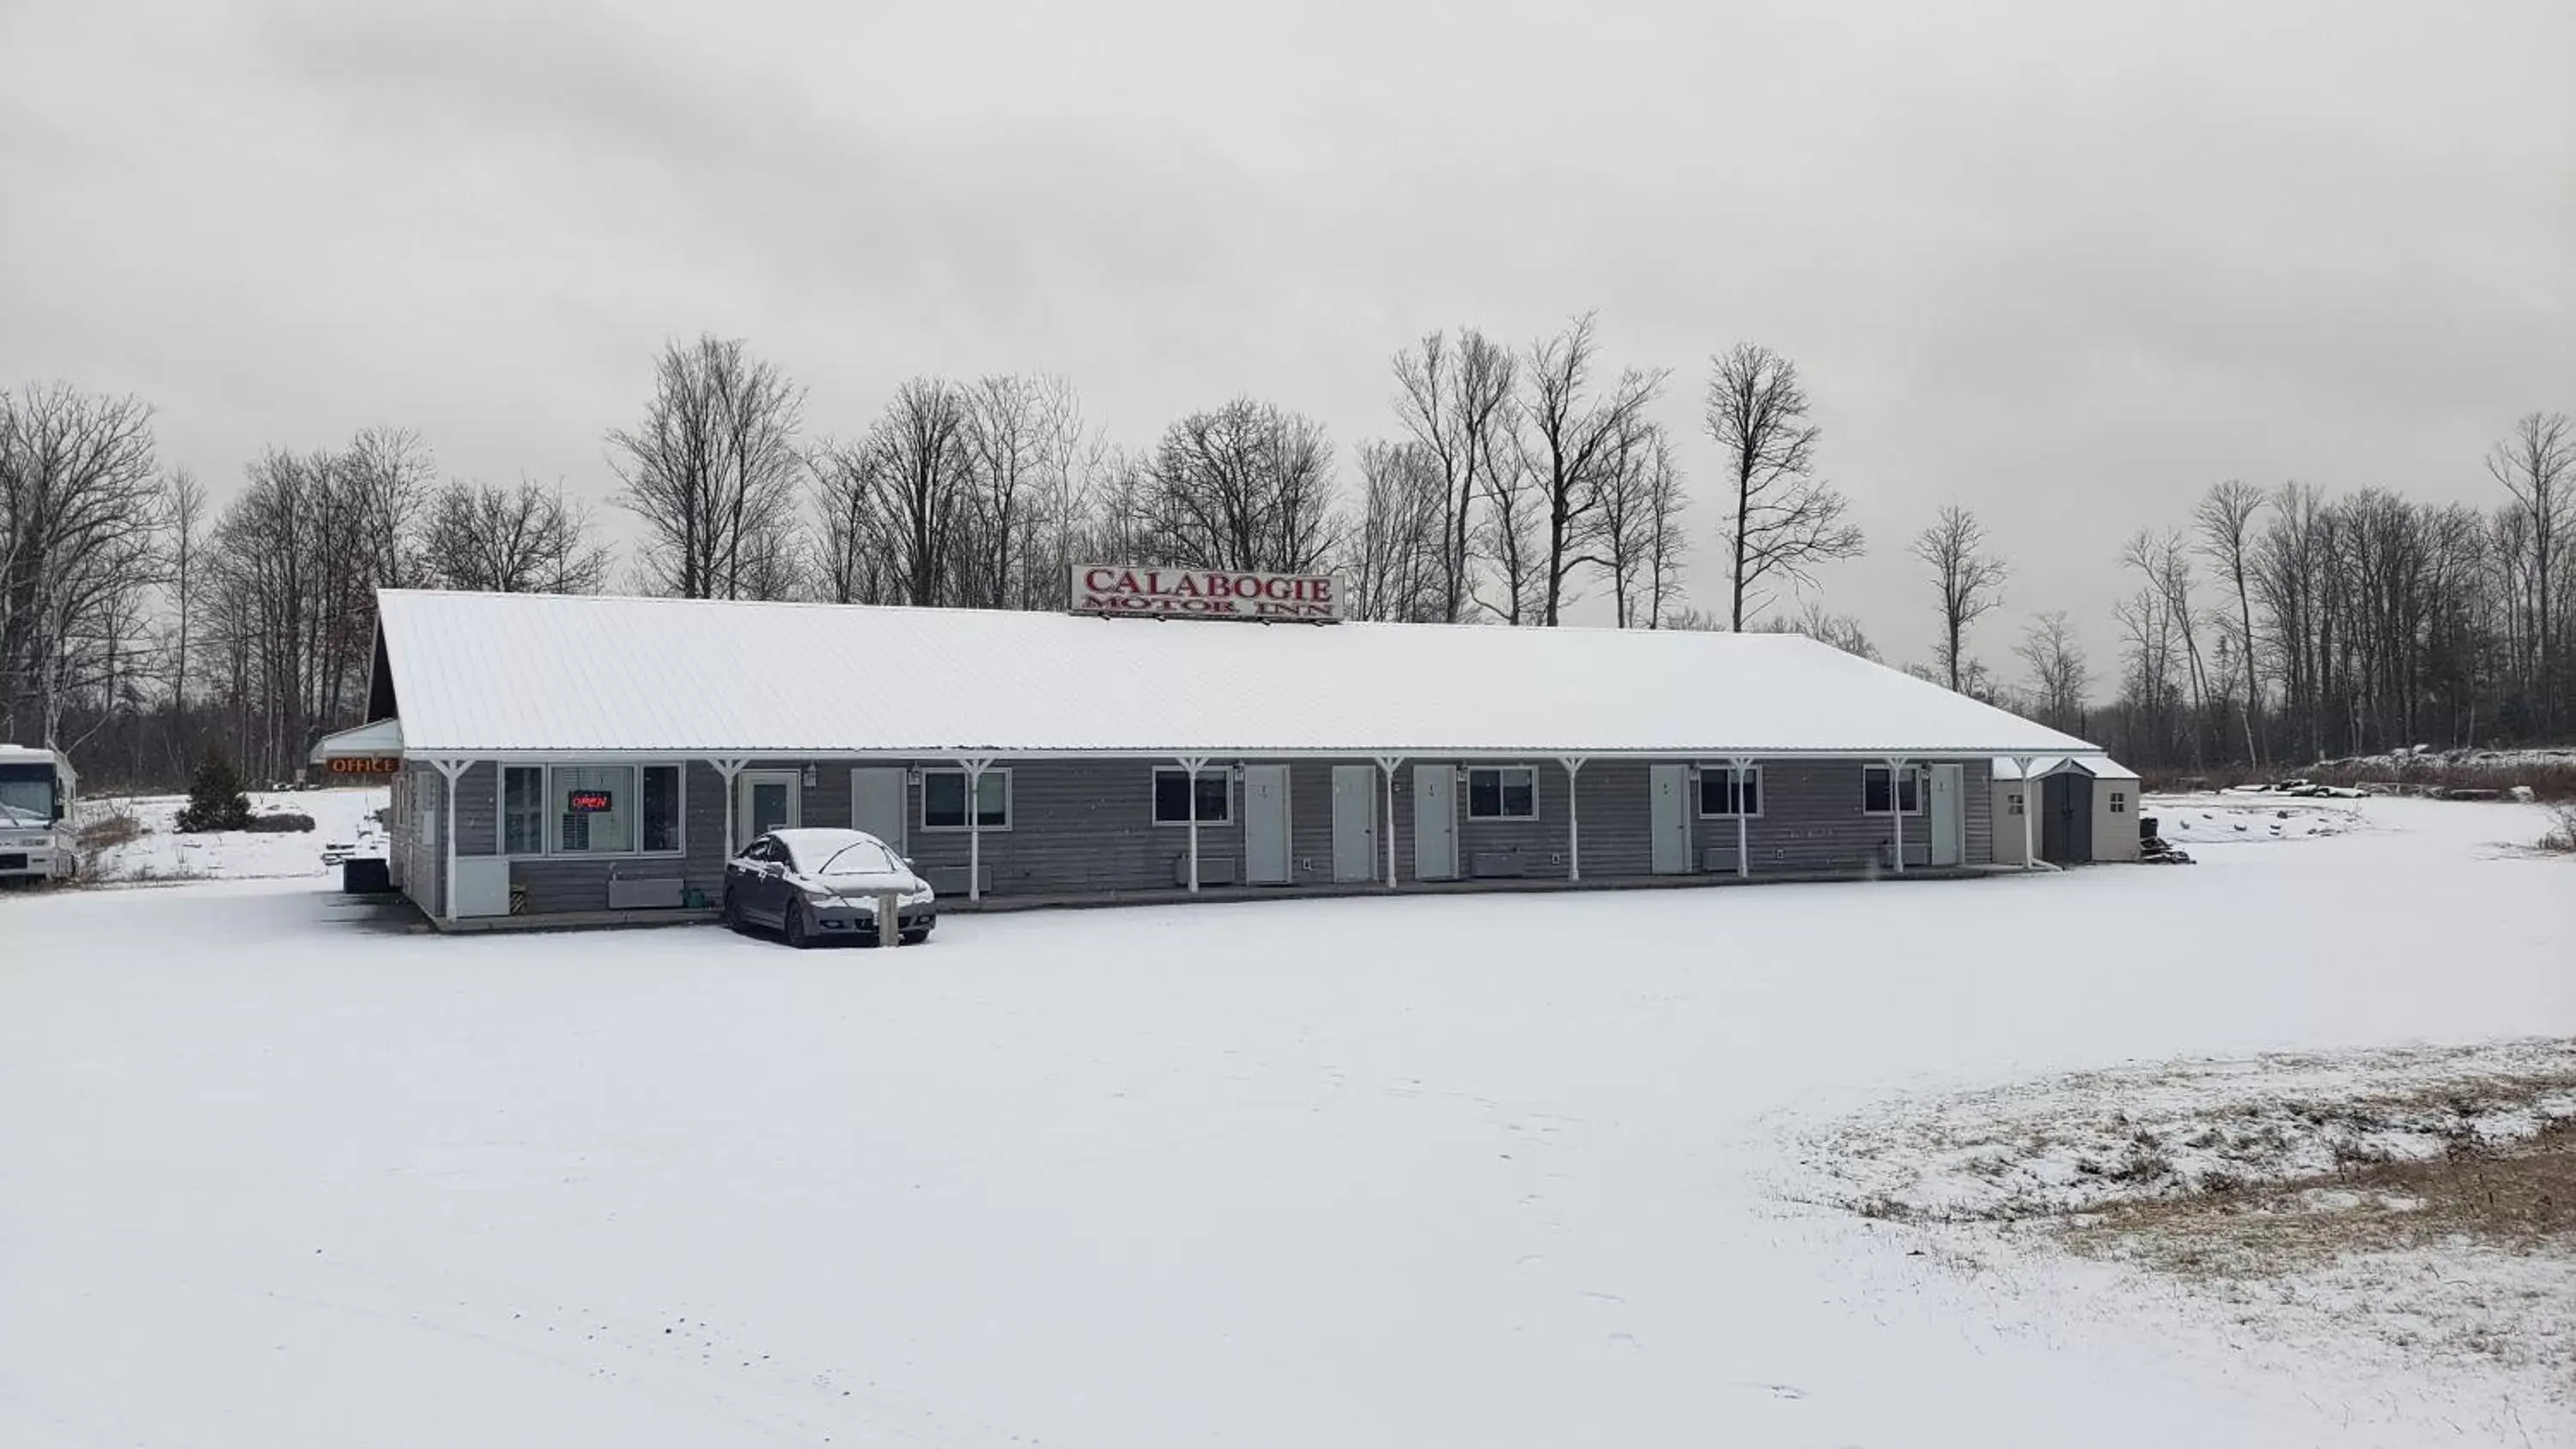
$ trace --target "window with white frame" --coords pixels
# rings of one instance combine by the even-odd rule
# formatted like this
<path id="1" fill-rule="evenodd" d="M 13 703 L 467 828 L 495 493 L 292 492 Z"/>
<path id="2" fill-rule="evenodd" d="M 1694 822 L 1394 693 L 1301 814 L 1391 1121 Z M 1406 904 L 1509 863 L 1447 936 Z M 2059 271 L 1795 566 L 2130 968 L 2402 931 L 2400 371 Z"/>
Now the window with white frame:
<path id="1" fill-rule="evenodd" d="M 1199 770 L 1193 783 L 1191 772 L 1179 767 L 1157 766 L 1153 772 L 1153 817 L 1156 824 L 1190 824 L 1194 814 L 1198 824 L 1230 823 L 1231 791 L 1231 770 L 1221 765 Z"/>
<path id="2" fill-rule="evenodd" d="M 1536 818 L 1535 768 L 1524 766 L 1472 767 L 1468 773 L 1468 819 L 1473 820 L 1526 820 Z"/>
<path id="3" fill-rule="evenodd" d="M 1901 813 L 1910 815 L 1922 813 L 1922 766 L 1906 766 L 1897 785 L 1898 808 L 1891 810 L 1891 767 L 1884 765 L 1866 765 L 1864 769 L 1864 813 L 1878 815 Z"/>
<path id="4" fill-rule="evenodd" d="M 501 766 L 497 842 L 503 855 L 524 857 L 677 854 L 683 849 L 683 776 L 680 764 L 621 765 Z"/>
<path id="5" fill-rule="evenodd" d="M 635 850 L 637 809 L 634 767 L 622 766 L 558 766 L 551 771 L 548 808 L 554 823 L 553 854 L 629 854 Z"/>
<path id="6" fill-rule="evenodd" d="M 2023 798 L 2020 791 L 2008 792 L 2009 813 L 2012 817 L 2024 814 L 2023 803 Z"/>
<path id="7" fill-rule="evenodd" d="M 967 830 L 968 775 L 964 769 L 933 769 L 922 771 L 921 825 L 924 830 Z M 1008 769 L 985 769 L 976 784 L 976 825 L 983 829 L 1008 829 L 1010 824 L 1011 783 Z"/>
<path id="8" fill-rule="evenodd" d="M 682 849 L 681 767 L 677 765 L 645 765 L 640 767 L 641 849 L 646 853 L 673 853 Z"/>
<path id="9" fill-rule="evenodd" d="M 1702 818 L 1756 817 L 1761 816 L 1760 767 L 1705 766 L 1699 774 L 1699 813 Z"/>
<path id="10" fill-rule="evenodd" d="M 543 766 L 504 766 L 501 770 L 500 827 L 500 853 L 506 856 L 540 856 L 545 851 L 545 771 Z"/>
<path id="11" fill-rule="evenodd" d="M 2127 808 L 2126 799 L 2126 793 L 2122 791 L 2111 791 L 2110 796 L 2110 813 L 2125 813 Z"/>

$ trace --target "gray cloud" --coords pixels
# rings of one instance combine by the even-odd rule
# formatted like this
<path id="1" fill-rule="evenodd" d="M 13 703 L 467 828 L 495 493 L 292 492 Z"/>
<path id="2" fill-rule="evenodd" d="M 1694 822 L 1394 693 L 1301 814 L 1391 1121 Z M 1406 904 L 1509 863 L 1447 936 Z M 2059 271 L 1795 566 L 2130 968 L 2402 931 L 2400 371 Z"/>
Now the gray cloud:
<path id="1" fill-rule="evenodd" d="M 635 412 L 658 340 L 703 329 L 744 336 L 810 386 L 817 430 L 851 432 L 911 372 L 1044 368 L 1074 376 L 1100 424 L 1140 442 L 1175 413 L 1248 390 L 1321 415 L 1345 445 L 1391 428 L 1385 358 L 1420 331 L 1469 321 L 1516 339 L 1598 306 L 1615 357 L 1676 368 L 1665 413 L 1701 466 L 1696 397 L 1708 352 L 1753 337 L 1799 357 L 1824 414 L 1828 467 L 1854 496 L 1876 546 L 1827 582 L 1899 658 L 1929 653 L 1926 595 L 1902 542 L 1947 500 L 1977 507 L 2016 566 L 2010 604 L 1977 642 L 1997 666 L 2028 610 L 2070 608 L 2106 654 L 2111 554 L 2134 527 L 2175 522 L 2217 477 L 2289 478 L 2491 502 L 2476 458 L 2512 414 L 2576 403 L 2576 106 L 2553 58 L 2576 52 L 2576 11 L 2533 0 L 2444 15 L 2395 5 L 1961 6 L 1327 4 L 1243 14 L 1210 5 L 206 6 L 175 3 L 0 10 L 0 378 L 64 377 L 158 402 L 165 452 L 226 486 L 260 444 L 313 445 L 384 420 L 422 428 L 455 473 L 554 475 L 601 495 L 600 433 Z"/>

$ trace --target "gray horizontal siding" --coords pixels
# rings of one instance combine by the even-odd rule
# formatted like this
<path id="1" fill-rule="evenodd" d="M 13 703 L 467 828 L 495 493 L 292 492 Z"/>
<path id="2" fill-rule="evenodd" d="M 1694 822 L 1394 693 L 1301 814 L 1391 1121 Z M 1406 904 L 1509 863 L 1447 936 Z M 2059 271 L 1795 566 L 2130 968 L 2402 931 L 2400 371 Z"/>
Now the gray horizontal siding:
<path id="1" fill-rule="evenodd" d="M 1172 889 L 1189 849 L 1187 827 L 1154 825 L 1151 761 L 1047 758 L 999 761 L 1012 775 L 1012 825 L 980 833 L 987 892 L 1003 896 L 1155 891 Z M 1569 873 L 1568 801 L 1579 806 L 1581 869 L 1586 880 L 1612 881 L 1649 875 L 1652 761 L 1626 758 L 1588 760 L 1571 783 L 1558 760 L 1526 760 L 1535 770 L 1538 814 L 1531 820 L 1469 820 L 1465 780 L 1452 779 L 1461 875 L 1482 859 L 1500 876 L 1559 879 Z M 1885 866 L 1892 832 L 1888 817 L 1862 814 L 1862 763 L 1855 761 L 1772 761 L 1763 764 L 1763 814 L 1745 826 L 1752 875 L 1855 870 Z M 713 766 L 697 760 L 686 767 L 683 857 L 600 859 L 561 857 L 513 861 L 512 884 L 526 889 L 531 914 L 605 910 L 611 873 L 662 880 L 676 874 L 712 902 L 722 893 L 727 788 Z M 1385 775 L 1366 757 L 1288 761 L 1292 883 L 1319 886 L 1332 882 L 1331 779 L 1335 763 L 1371 766 L 1379 830 L 1385 829 Z M 907 778 L 905 851 L 921 870 L 962 895 L 969 832 L 922 827 L 920 780 Z M 814 784 L 798 788 L 800 822 L 811 827 L 851 824 L 851 761 L 754 760 L 751 769 L 813 770 Z M 460 854 L 489 854 L 496 846 L 498 772 L 488 761 L 466 772 L 458 793 Z M 1966 862 L 1991 862 L 1990 768 L 1981 759 L 1962 762 Z M 1405 761 L 1394 780 L 1395 850 L 1400 881 L 1414 881 L 1414 770 L 1424 762 L 1455 770 L 1459 762 Z M 1694 871 L 1734 871 L 1735 822 L 1694 816 L 1688 821 Z M 1216 881 L 1221 858 L 1243 870 L 1242 790 L 1232 783 L 1233 820 L 1199 827 L 1205 880 Z M 430 910 L 439 902 L 442 843 L 430 838 L 412 895 Z M 1905 819 L 1907 864 L 1929 863 L 1928 815 Z M 413 789 L 437 813 L 445 783 L 434 770 L 415 766 Z M 398 848 L 414 826 L 399 817 L 393 825 Z M 948 768 L 948 762 L 923 760 L 911 768 Z M 1385 841 L 1375 851 L 1382 877 Z"/>

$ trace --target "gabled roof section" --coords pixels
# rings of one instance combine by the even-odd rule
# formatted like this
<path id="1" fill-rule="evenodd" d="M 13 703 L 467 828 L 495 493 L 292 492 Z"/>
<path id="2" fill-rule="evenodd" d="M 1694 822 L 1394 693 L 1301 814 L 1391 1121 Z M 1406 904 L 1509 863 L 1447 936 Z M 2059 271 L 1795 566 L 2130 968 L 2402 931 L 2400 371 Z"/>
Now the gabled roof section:
<path id="1" fill-rule="evenodd" d="M 1102 619 L 1043 613 L 636 598 L 386 591 L 378 597 L 384 666 L 375 687 L 396 691 L 409 753 L 907 754 L 1403 755 L 2048 754 L 2097 753 L 2091 744 L 1796 635 L 1374 624 L 1296 625 Z"/>

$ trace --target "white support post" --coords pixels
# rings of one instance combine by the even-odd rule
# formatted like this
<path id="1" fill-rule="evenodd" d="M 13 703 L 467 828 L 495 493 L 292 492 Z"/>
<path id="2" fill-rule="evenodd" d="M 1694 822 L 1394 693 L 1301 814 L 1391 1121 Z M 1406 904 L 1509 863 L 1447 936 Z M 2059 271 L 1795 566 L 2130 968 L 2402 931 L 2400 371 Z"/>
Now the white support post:
<path id="1" fill-rule="evenodd" d="M 1394 798 L 1397 773 L 1402 763 L 1401 757 L 1376 757 L 1376 762 L 1381 768 L 1385 782 L 1385 808 L 1384 813 L 1386 876 L 1386 887 L 1391 890 L 1398 886 Z"/>
<path id="2" fill-rule="evenodd" d="M 723 858 L 729 861 L 741 847 L 738 835 L 736 804 L 738 778 L 749 762 L 739 758 L 711 758 L 706 762 L 717 771 L 723 783 L 725 806 L 725 839 Z"/>
<path id="3" fill-rule="evenodd" d="M 1186 774 L 1188 854 L 1187 890 L 1195 895 L 1200 889 L 1200 867 L 1198 801 L 1195 782 L 1208 763 L 1206 757 L 1182 756 L 1177 759 Z"/>
<path id="4" fill-rule="evenodd" d="M 1579 882 L 1581 878 L 1580 864 L 1577 777 L 1580 769 L 1586 761 L 1585 757 L 1567 756 L 1559 759 L 1568 776 L 1569 880 Z"/>
<path id="5" fill-rule="evenodd" d="M 441 919 L 451 922 L 456 919 L 454 878 L 457 864 L 456 832 L 457 824 L 456 798 L 459 779 L 473 762 L 464 760 L 439 759 L 430 761 L 442 776 L 445 820 L 442 835 L 444 850 L 444 868 L 442 874 Z"/>
<path id="6" fill-rule="evenodd" d="M 1755 763 L 1748 757 L 1735 757 L 1730 764 L 1735 773 L 1736 846 L 1737 864 L 1736 873 L 1740 879 L 1749 879 L 1749 834 L 1747 816 L 1743 808 L 1742 792 L 1744 783 Z"/>
<path id="7" fill-rule="evenodd" d="M 2035 757 L 2020 756 L 2014 758 L 2021 776 L 2019 794 L 2023 824 L 2023 867 L 2026 871 L 2036 869 L 2033 826 L 2032 822 L 2037 807 L 2033 789 L 2034 782 L 2031 777 Z"/>
<path id="8" fill-rule="evenodd" d="M 958 760 L 966 775 L 965 808 L 969 839 L 968 900 L 980 903 L 980 780 L 992 763 L 991 757 L 963 757 Z"/>
<path id="9" fill-rule="evenodd" d="M 1900 758 L 1890 758 L 1887 763 L 1890 771 L 1890 789 L 1889 794 L 1894 834 L 1894 847 L 1893 856 L 1895 873 L 1902 874 L 1905 868 L 1903 822 L 1905 813 L 1902 807 L 1902 784 L 1906 763 Z"/>

